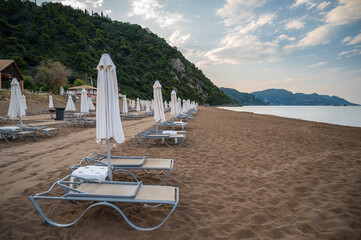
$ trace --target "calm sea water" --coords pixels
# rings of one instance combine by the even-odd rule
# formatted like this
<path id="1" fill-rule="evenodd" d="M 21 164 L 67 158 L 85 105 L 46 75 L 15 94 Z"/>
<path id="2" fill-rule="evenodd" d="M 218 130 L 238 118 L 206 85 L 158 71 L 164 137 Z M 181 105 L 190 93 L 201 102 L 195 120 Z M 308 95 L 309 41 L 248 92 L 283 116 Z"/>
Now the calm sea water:
<path id="1" fill-rule="evenodd" d="M 340 106 L 245 106 L 243 107 L 219 107 L 222 109 L 241 112 L 250 112 L 260 114 L 274 115 L 283 117 L 327 123 L 348 126 L 361 127 L 361 106 L 348 106 L 344 107 Z"/>

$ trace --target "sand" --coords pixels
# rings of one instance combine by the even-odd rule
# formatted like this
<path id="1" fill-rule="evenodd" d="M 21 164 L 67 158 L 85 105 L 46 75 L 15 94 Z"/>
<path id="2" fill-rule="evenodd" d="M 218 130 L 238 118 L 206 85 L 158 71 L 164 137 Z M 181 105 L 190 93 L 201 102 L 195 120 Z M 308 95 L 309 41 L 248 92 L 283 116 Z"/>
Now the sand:
<path id="1" fill-rule="evenodd" d="M 118 213 L 107 207 L 97 207 L 91 210 L 74 226 L 67 228 L 56 228 L 43 225 L 41 218 L 27 196 L 47 190 L 55 180 L 69 174 L 67 167 L 79 162 L 82 157 L 92 152 L 106 153 L 106 146 L 95 144 L 95 128 L 61 128 L 58 136 L 35 141 L 28 141 L 8 146 L 1 140 L 0 145 L 1 160 L 0 167 L 0 239 L 7 239 L 361 239 L 361 128 L 347 127 L 247 113 L 242 113 L 203 107 L 188 127 L 186 140 L 182 148 L 168 148 L 163 145 L 137 149 L 128 137 L 152 125 L 152 118 L 123 122 L 127 141 L 111 150 L 113 155 L 126 155 L 171 158 L 175 160 L 174 171 L 163 185 L 180 187 L 180 203 L 164 226 L 154 232 L 140 232 L 129 227 Z M 141 205 L 121 204 L 122 210 L 136 223 L 144 227 L 153 226 L 161 221 L 171 208 L 147 208 Z M 41 203 L 50 217 L 61 222 L 68 222 L 77 218 L 87 206 L 61 202 L 45 203 Z M 157 184 L 164 177 L 137 172 L 137 176 L 146 184 Z M 124 175 L 116 175 L 117 180 L 128 180 Z"/>

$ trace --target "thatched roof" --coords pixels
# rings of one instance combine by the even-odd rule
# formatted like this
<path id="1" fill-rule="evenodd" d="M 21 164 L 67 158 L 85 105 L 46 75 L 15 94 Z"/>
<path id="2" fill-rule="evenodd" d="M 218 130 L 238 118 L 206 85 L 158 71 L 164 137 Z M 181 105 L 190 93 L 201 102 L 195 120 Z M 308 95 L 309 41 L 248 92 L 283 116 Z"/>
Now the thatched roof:
<path id="1" fill-rule="evenodd" d="M 23 80 L 24 78 L 22 74 L 15 61 L 13 60 L 4 60 L 0 59 L 0 70 L 2 79 L 11 78 L 16 78 L 19 80 Z"/>

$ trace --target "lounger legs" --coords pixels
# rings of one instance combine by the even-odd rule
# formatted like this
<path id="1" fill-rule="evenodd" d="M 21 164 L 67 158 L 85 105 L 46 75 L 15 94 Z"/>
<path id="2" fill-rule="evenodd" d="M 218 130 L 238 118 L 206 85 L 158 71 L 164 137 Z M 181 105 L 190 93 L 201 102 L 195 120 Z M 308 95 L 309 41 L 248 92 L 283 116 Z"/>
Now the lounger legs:
<path id="1" fill-rule="evenodd" d="M 161 227 L 167 221 L 170 216 L 174 211 L 178 203 L 179 199 L 178 187 L 177 189 L 176 187 L 176 194 L 177 198 L 176 202 L 171 210 L 167 216 L 161 223 L 154 227 L 148 228 L 143 228 L 136 225 L 129 220 L 120 208 L 111 203 L 105 202 L 99 202 L 94 204 L 90 206 L 74 221 L 70 223 L 64 224 L 57 223 L 49 219 L 44 213 L 41 209 L 36 201 L 35 197 L 31 196 L 29 197 L 32 202 L 37 210 L 40 214 L 44 221 L 49 224 L 56 227 L 69 227 L 73 225 L 79 221 L 84 215 L 87 211 L 94 207 L 104 205 L 104 206 L 108 206 L 113 208 L 120 213 L 120 214 L 128 224 L 132 227 L 137 230 L 144 231 L 152 231 L 157 229 Z"/>

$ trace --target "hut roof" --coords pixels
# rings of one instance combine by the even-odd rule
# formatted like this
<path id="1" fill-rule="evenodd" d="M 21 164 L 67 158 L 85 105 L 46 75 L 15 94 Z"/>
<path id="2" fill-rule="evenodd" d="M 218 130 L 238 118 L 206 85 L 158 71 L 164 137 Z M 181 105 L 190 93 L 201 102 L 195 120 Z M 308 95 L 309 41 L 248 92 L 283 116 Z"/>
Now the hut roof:
<path id="1" fill-rule="evenodd" d="M 15 61 L 13 60 L 6 60 L 0 59 L 0 69 L 1 75 L 5 77 L 6 78 L 11 78 L 15 77 L 19 80 L 23 80 L 24 78 L 22 74 Z"/>

